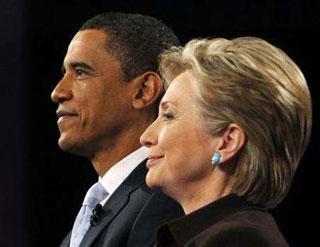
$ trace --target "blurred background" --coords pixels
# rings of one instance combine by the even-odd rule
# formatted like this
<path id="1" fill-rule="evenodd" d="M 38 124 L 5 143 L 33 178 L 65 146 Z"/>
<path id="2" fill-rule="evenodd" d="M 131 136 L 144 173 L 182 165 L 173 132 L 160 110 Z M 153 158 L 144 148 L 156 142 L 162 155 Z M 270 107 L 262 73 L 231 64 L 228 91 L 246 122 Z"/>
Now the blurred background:
<path id="1" fill-rule="evenodd" d="M 272 212 L 286 238 L 291 246 L 315 246 L 317 235 L 315 225 L 318 209 L 317 196 L 319 165 L 318 161 L 320 130 L 319 126 L 320 106 L 319 65 L 318 58 L 320 54 L 320 1 L 276 0 L 201 1 L 179 0 L 140 0 L 130 1 L 116 0 L 102 1 L 94 0 L 83 3 L 77 1 L 1 0 L 0 19 L 0 73 L 0 106 L 2 110 L 0 116 L 0 246 L 58 246 L 64 236 L 71 228 L 86 191 L 96 181 L 97 176 L 88 160 L 64 153 L 57 146 L 58 131 L 56 125 L 55 106 L 50 100 L 50 93 L 61 76 L 61 66 L 69 42 L 83 22 L 97 14 L 108 11 L 134 12 L 153 16 L 162 20 L 171 27 L 183 44 L 194 37 L 217 37 L 234 38 L 240 36 L 255 36 L 263 38 L 284 50 L 300 67 L 306 77 L 313 99 L 314 114 L 313 133 L 310 144 L 297 171 L 292 187 L 286 199 Z"/>

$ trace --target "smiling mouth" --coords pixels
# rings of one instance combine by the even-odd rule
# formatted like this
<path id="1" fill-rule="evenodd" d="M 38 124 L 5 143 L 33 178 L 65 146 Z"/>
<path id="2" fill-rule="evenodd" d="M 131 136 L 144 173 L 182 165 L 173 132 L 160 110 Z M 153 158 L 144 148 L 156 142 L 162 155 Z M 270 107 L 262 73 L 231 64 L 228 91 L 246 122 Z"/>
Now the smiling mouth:
<path id="1" fill-rule="evenodd" d="M 57 120 L 58 118 L 57 123 L 58 125 L 62 123 L 64 121 L 71 118 L 72 117 L 78 116 L 78 114 L 70 112 L 64 111 L 57 111 Z"/>
<path id="2" fill-rule="evenodd" d="M 165 156 L 163 155 L 159 156 L 149 156 L 146 164 L 147 168 L 149 168 L 153 166 L 160 160 Z"/>

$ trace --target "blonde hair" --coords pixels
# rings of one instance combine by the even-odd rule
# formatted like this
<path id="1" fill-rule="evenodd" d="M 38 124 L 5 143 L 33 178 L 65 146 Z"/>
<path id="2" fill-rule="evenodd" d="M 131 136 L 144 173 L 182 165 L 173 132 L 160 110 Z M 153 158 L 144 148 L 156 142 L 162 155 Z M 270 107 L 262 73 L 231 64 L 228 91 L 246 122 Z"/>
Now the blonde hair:
<path id="1" fill-rule="evenodd" d="M 299 162 L 306 148 L 310 136 L 312 119 L 311 98 L 304 76 L 296 64 L 280 49 L 259 38 L 251 37 L 243 37 L 231 40 L 219 38 L 215 39 L 198 39 L 190 41 L 185 47 L 174 47 L 162 54 L 160 60 L 160 70 L 167 84 L 184 71 L 191 70 L 197 79 L 195 83 L 199 93 L 199 109 L 208 131 L 213 134 L 217 133 L 225 128 L 231 123 L 236 123 L 241 127 L 246 136 L 246 143 L 235 160 L 236 166 L 234 178 L 233 192 L 255 203 L 271 208 L 275 207 L 284 197 L 288 191 Z"/>

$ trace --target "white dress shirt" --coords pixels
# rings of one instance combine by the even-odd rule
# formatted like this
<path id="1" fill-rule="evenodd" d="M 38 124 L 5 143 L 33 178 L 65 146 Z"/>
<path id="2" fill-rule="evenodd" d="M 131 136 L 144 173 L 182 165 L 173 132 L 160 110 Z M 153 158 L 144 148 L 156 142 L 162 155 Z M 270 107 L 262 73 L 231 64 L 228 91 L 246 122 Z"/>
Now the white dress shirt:
<path id="1" fill-rule="evenodd" d="M 143 146 L 130 154 L 121 160 L 109 169 L 103 177 L 99 177 L 99 182 L 103 185 L 105 189 L 108 193 L 108 196 L 103 200 L 99 203 L 103 206 L 114 192 L 124 181 L 130 174 L 141 162 L 147 158 L 148 152 L 148 148 Z"/>

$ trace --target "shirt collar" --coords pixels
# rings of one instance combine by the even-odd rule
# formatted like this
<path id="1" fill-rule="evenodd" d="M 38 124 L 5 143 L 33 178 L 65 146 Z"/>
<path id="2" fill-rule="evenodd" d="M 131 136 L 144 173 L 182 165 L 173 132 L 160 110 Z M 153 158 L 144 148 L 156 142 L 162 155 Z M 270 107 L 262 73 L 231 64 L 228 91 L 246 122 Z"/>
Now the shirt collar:
<path id="1" fill-rule="evenodd" d="M 122 159 L 113 166 L 107 171 L 103 177 L 99 177 L 99 181 L 103 186 L 108 193 L 108 197 L 100 203 L 100 204 L 104 205 L 107 200 L 122 183 L 130 174 L 141 162 L 147 158 L 148 152 L 148 148 L 147 148 L 143 146 L 138 149 Z"/>

